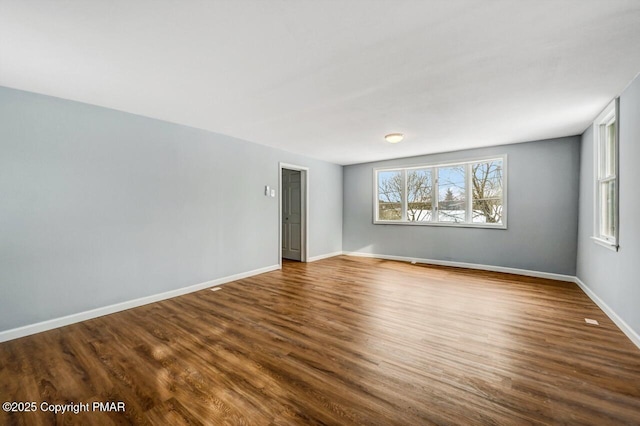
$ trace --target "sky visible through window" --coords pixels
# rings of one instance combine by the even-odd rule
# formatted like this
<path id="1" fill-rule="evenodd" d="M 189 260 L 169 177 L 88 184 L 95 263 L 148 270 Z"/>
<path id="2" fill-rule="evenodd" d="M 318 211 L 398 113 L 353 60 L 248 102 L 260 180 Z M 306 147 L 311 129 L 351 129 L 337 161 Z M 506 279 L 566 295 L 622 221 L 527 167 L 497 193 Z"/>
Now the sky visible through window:
<path id="1" fill-rule="evenodd" d="M 464 166 L 455 166 L 453 167 L 442 167 L 438 169 L 439 187 L 439 199 L 445 199 L 448 190 L 451 190 L 455 197 L 464 198 L 465 194 L 465 175 Z"/>

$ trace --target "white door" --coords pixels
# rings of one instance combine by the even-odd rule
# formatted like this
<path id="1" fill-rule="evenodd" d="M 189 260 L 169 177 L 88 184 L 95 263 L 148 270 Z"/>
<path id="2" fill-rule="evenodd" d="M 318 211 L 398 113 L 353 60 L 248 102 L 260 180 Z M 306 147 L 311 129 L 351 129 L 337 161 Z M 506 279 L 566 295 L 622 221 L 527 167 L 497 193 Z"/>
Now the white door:
<path id="1" fill-rule="evenodd" d="M 282 169 L 282 257 L 288 259 L 301 261 L 302 233 L 301 182 L 301 171 Z"/>

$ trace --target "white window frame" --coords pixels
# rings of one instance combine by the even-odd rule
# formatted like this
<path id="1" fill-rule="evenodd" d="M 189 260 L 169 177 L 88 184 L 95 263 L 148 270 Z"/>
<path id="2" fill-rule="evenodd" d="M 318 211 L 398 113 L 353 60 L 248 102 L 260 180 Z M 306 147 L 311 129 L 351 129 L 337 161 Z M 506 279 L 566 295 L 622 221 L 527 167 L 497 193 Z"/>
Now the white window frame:
<path id="1" fill-rule="evenodd" d="M 375 168 L 373 168 L 373 223 L 383 225 L 435 226 L 501 229 L 507 229 L 507 196 L 508 192 L 507 185 L 508 180 L 507 171 L 507 154 L 483 157 L 449 162 Z M 502 223 L 498 224 L 482 223 L 474 223 L 472 213 L 472 190 L 470 169 L 472 164 L 492 161 L 493 160 L 502 160 L 502 198 L 503 204 Z M 437 196 L 439 192 L 438 183 L 434 171 L 440 167 L 465 166 L 466 213 L 464 222 L 444 222 L 434 221 L 437 217 Z M 432 221 L 407 221 L 407 172 L 420 169 L 432 169 L 433 184 Z M 401 195 L 401 220 L 378 220 L 378 172 L 401 171 L 403 191 Z"/>
<path id="2" fill-rule="evenodd" d="M 592 240 L 598 244 L 614 251 L 619 251 L 619 164 L 619 98 L 616 98 L 606 107 L 593 123 L 594 143 L 594 224 Z M 602 183 L 611 181 L 615 183 L 614 199 L 613 202 L 614 206 L 613 225 L 614 229 L 613 236 L 604 235 L 601 231 L 603 202 L 600 192 L 600 187 Z M 606 140 L 604 133 L 606 126 L 613 121 L 615 129 L 613 173 L 605 176 L 606 164 L 606 156 L 604 151 L 606 147 Z"/>

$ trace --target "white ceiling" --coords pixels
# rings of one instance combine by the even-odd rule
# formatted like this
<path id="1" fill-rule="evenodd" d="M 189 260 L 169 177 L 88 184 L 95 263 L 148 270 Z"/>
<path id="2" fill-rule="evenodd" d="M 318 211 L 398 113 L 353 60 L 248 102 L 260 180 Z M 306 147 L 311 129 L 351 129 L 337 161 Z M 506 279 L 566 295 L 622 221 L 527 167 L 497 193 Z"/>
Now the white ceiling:
<path id="1" fill-rule="evenodd" d="M 258 0 L 214 1 L 102 0 L 66 1 L 0 0 L 0 85 L 56 96 L 201 128 L 341 164 L 352 163 L 579 134 L 640 70 L 640 0 L 457 0 L 435 1 L 373 0 Z M 389 132 L 405 132 L 405 141 L 394 146 L 382 139 Z"/>

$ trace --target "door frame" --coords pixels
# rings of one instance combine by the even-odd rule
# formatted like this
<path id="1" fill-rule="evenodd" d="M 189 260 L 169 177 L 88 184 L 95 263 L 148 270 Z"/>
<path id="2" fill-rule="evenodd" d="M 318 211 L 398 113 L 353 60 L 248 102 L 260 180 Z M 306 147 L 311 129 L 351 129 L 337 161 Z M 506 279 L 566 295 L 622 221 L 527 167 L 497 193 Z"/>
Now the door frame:
<path id="1" fill-rule="evenodd" d="M 308 244 L 309 240 L 308 238 L 309 198 L 309 168 L 302 166 L 281 162 L 279 162 L 278 173 L 278 260 L 279 266 L 282 267 L 282 191 L 282 169 L 300 171 L 301 181 L 301 262 L 307 262 L 309 249 Z"/>

